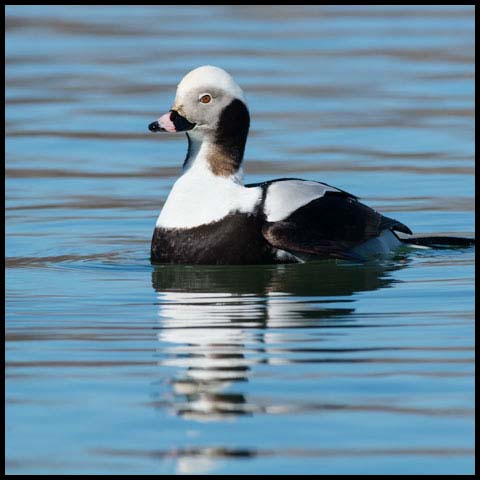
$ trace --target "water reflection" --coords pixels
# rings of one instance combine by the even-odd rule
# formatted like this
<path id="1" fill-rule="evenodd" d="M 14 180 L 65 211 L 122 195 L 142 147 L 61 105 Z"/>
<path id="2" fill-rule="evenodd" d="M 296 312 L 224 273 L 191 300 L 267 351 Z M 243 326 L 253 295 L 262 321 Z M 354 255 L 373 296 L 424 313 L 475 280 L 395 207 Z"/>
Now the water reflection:
<path id="1" fill-rule="evenodd" d="M 269 413 L 270 405 L 249 400 L 241 390 L 241 382 L 248 382 L 254 364 L 292 363 L 291 354 L 307 346 L 302 344 L 292 349 L 296 339 L 283 329 L 311 328 L 353 325 L 354 295 L 358 292 L 385 288 L 393 282 L 390 272 L 399 268 L 401 264 L 340 265 L 332 262 L 323 262 L 298 265 L 219 267 L 157 266 L 152 275 L 153 288 L 158 292 L 160 324 L 159 341 L 170 346 L 164 364 L 178 367 L 175 377 L 171 379 L 175 410 L 178 415 L 198 420 L 216 420 L 259 412 Z M 288 342 L 289 348 L 280 347 Z"/>

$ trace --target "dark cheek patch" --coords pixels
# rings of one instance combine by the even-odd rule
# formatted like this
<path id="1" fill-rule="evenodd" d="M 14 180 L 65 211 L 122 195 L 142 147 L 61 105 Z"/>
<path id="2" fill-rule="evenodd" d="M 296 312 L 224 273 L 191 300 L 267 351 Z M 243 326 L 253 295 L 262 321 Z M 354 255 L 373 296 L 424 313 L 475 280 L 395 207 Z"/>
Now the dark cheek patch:
<path id="1" fill-rule="evenodd" d="M 241 100 L 235 99 L 223 110 L 220 116 L 215 138 L 215 151 L 209 159 L 210 166 L 212 170 L 216 175 L 227 176 L 236 172 L 240 166 L 243 158 L 245 146 L 249 128 L 250 118 L 248 110 L 246 106 Z"/>

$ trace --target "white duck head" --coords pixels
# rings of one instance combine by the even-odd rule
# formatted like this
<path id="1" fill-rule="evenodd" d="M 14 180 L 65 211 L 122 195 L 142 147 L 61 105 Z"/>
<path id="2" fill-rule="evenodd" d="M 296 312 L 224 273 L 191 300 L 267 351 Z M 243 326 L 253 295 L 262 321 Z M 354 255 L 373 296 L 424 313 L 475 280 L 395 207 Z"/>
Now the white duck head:
<path id="1" fill-rule="evenodd" d="M 248 110 L 243 92 L 231 75 L 224 70 L 214 66 L 203 66 L 193 70 L 186 75 L 178 85 L 174 102 L 171 110 L 149 125 L 149 129 L 154 132 L 186 132 L 189 142 L 189 147 L 184 166 L 188 167 L 195 159 L 201 151 L 209 167 L 215 175 L 226 176 L 234 174 L 240 167 L 243 156 L 249 128 L 250 119 Z"/>

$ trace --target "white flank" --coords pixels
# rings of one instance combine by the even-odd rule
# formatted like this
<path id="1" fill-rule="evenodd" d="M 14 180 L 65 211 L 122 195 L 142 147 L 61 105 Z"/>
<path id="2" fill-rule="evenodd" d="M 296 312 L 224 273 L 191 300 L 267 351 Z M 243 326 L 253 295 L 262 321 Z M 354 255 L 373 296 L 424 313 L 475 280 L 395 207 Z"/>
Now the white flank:
<path id="1" fill-rule="evenodd" d="M 273 222 L 283 220 L 296 210 L 315 199 L 323 196 L 326 191 L 337 191 L 339 190 L 314 181 L 292 180 L 275 182 L 269 186 L 265 203 L 265 213 L 269 222 Z"/>
<path id="2" fill-rule="evenodd" d="M 275 252 L 277 259 L 281 261 L 293 261 L 299 263 L 304 263 L 304 261 L 300 258 L 287 251 L 279 249 L 278 248 Z"/>
<path id="3" fill-rule="evenodd" d="M 379 236 L 371 239 L 358 246 L 353 249 L 354 253 L 366 258 L 377 256 L 384 256 L 390 254 L 394 250 L 401 246 L 402 242 L 398 239 L 396 235 L 389 230 L 384 230 Z"/>

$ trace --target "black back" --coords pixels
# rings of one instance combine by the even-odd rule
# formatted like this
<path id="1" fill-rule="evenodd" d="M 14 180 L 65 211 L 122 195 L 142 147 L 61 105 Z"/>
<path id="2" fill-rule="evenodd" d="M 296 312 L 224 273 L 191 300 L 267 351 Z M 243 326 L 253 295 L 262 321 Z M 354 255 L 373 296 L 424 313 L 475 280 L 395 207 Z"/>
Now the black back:
<path id="1" fill-rule="evenodd" d="M 410 234 L 410 229 L 398 221 L 382 215 L 373 209 L 363 204 L 350 195 L 343 192 L 333 192 L 327 191 L 325 195 L 312 201 L 295 211 L 284 220 L 276 222 L 267 222 L 263 228 L 263 232 L 268 241 L 274 246 L 288 251 L 309 254 L 326 258 L 357 259 L 352 249 L 366 241 L 379 235 L 385 230 L 395 230 Z"/>

